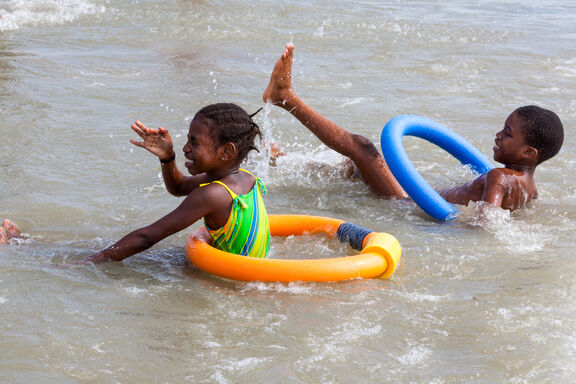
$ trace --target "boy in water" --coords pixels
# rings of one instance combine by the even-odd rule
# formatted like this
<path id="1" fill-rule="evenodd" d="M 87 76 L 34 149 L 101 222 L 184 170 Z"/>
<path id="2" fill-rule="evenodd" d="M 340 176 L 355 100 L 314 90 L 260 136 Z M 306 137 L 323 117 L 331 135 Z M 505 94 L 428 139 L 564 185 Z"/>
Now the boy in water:
<path id="1" fill-rule="evenodd" d="M 450 203 L 466 205 L 470 202 L 483 201 L 491 205 L 512 211 L 523 206 L 537 196 L 534 174 L 537 165 L 557 154 L 562 145 L 564 136 L 562 124 L 559 118 L 554 112 L 535 106 L 525 106 L 517 109 L 508 116 L 502 130 L 496 134 L 494 149 L 494 160 L 503 164 L 505 168 L 496 168 L 470 182 L 439 193 Z M 268 86 L 263 95 L 263 100 L 274 104 L 288 111 L 321 140 L 324 144 L 350 159 L 356 167 L 365 183 L 378 195 L 402 198 L 408 198 L 406 193 L 391 172 L 382 156 L 372 142 L 363 136 L 352 134 L 326 118 L 303 102 L 295 93 L 291 81 L 294 46 L 289 43 L 275 65 Z"/>

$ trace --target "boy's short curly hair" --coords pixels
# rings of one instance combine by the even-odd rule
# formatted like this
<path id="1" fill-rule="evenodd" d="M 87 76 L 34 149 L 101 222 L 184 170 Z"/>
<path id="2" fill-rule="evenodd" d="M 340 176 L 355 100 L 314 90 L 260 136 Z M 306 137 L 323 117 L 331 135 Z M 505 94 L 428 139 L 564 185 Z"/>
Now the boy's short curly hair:
<path id="1" fill-rule="evenodd" d="M 525 144 L 533 147 L 537 149 L 539 154 L 538 164 L 551 158 L 558 153 L 563 143 L 564 137 L 564 133 L 563 126 L 557 114 L 549 110 L 533 105 L 519 107 L 515 112 L 524 120 L 524 124 L 522 130 L 525 137 Z"/>
<path id="2" fill-rule="evenodd" d="M 253 121 L 252 116 L 247 113 L 244 109 L 237 105 L 232 103 L 219 103 L 205 106 L 197 112 L 195 118 L 200 117 L 211 121 L 211 135 L 218 145 L 230 142 L 234 143 L 238 149 L 238 156 L 237 160 L 239 164 L 246 158 L 248 153 L 252 150 L 259 150 L 254 144 L 256 136 L 262 138 L 262 134 L 257 124 Z"/>

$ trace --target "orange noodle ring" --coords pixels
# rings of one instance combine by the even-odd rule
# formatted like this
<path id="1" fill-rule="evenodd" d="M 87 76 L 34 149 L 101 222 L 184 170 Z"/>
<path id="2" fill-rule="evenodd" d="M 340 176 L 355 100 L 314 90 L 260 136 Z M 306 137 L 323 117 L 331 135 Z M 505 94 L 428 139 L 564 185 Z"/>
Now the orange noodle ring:
<path id="1" fill-rule="evenodd" d="M 339 281 L 358 278 L 389 278 L 395 270 L 401 258 L 401 246 L 395 237 L 389 234 L 374 232 L 345 221 L 326 217 L 302 215 L 269 215 L 269 219 L 272 236 L 285 236 L 322 233 L 333 238 L 337 237 L 342 241 L 348 241 L 354 247 L 362 249 L 358 255 L 335 258 L 296 260 L 255 258 L 233 254 L 216 249 L 204 241 L 194 238 L 191 234 L 186 243 L 186 253 L 191 262 L 203 271 L 229 279 L 245 281 L 283 282 L 300 281 Z"/>

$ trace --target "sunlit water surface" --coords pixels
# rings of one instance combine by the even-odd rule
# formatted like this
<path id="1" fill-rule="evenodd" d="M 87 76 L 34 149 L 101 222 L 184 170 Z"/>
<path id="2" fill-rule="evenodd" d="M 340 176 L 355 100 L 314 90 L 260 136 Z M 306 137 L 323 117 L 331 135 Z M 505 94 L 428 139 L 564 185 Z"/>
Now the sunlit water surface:
<path id="1" fill-rule="evenodd" d="M 19 244 L 0 246 L 0 382 L 13 383 L 454 383 L 572 383 L 576 372 L 575 230 L 576 218 L 575 146 L 574 141 L 576 58 L 576 6 L 560 1 L 328 1 L 224 1 L 0 0 L 0 217 L 14 219 L 29 237 Z M 444 225 L 425 216 L 414 204 L 377 198 L 360 182 L 342 177 L 342 157 L 327 149 L 286 112 L 269 106 L 257 116 L 267 143 L 278 142 L 288 154 L 271 167 L 265 154 L 253 154 L 245 166 L 264 178 L 269 190 L 266 201 L 269 212 L 311 214 L 341 218 L 397 237 L 403 248 L 402 263 L 390 280 L 355 280 L 337 283 L 248 283 L 223 280 L 192 268 L 182 248 L 189 232 L 179 234 L 122 263 L 83 267 L 63 266 L 103 248 L 131 230 L 154 221 L 180 204 L 164 191 L 157 159 L 129 143 L 133 120 L 170 129 L 178 149 L 183 146 L 189 121 L 200 107 L 214 102 L 233 101 L 253 113 L 259 106 L 273 64 L 287 42 L 295 43 L 294 87 L 308 103 L 344 127 L 378 142 L 383 124 L 403 112 L 426 116 L 449 126 L 491 157 L 493 140 L 508 114 L 518 106 L 534 103 L 556 111 L 565 123 L 566 139 L 561 154 L 537 168 L 536 177 L 541 199 L 511 215 L 497 210 L 488 221 L 479 221 L 475 206 L 461 207 L 462 215 Z M 404 142 L 411 159 L 434 187 L 443 188 L 467 181 L 474 177 L 450 156 L 424 141 L 408 137 Z M 275 257 L 334 257 L 353 253 L 349 247 L 321 237 L 274 239 Z"/>

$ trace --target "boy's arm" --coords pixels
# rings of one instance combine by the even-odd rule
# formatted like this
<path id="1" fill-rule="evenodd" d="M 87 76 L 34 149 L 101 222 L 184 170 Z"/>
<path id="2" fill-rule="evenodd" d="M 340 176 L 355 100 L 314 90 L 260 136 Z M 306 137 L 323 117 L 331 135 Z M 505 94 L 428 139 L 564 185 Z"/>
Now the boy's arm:
<path id="1" fill-rule="evenodd" d="M 472 193 L 473 186 L 471 182 L 446 190 L 441 190 L 437 192 L 448 202 L 454 204 L 467 205 L 469 201 L 473 198 Z"/>
<path id="2" fill-rule="evenodd" d="M 491 169 L 486 175 L 484 189 L 482 197 L 482 201 L 483 201 L 493 206 L 501 208 L 506 190 L 510 187 L 506 184 L 509 184 L 509 180 L 501 169 Z"/>

